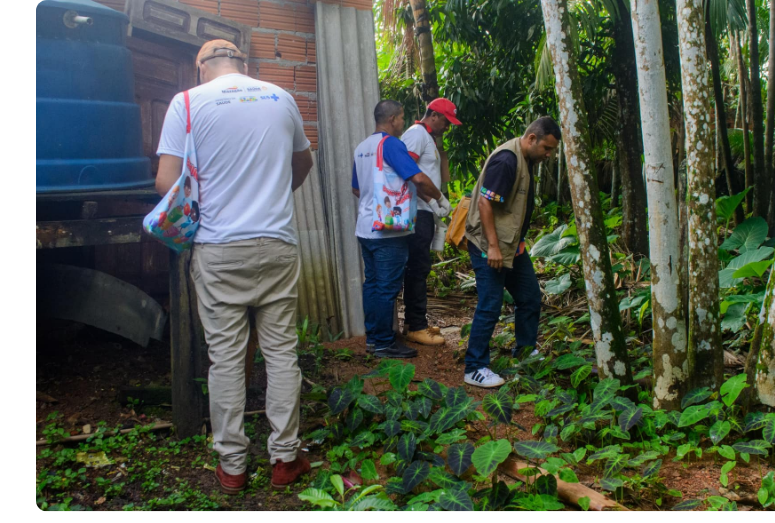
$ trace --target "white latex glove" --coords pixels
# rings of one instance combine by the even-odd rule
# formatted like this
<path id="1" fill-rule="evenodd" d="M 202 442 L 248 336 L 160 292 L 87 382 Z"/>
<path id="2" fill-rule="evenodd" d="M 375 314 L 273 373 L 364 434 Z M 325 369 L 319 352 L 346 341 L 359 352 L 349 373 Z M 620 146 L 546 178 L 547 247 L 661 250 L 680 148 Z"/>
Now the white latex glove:
<path id="1" fill-rule="evenodd" d="M 451 206 L 449 202 L 443 194 L 440 199 L 436 200 L 432 200 L 429 202 L 429 206 L 436 216 L 440 218 L 447 217 L 451 210 Z"/>

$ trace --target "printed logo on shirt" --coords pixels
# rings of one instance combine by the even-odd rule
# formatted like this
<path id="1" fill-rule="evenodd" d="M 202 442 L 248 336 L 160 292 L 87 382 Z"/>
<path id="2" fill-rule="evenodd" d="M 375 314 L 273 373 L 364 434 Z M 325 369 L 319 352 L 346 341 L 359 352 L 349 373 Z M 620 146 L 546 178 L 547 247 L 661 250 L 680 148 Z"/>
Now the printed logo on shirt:
<path id="1" fill-rule="evenodd" d="M 258 86 L 256 87 L 249 87 L 245 90 L 247 90 L 247 92 L 264 91 L 268 90 L 268 87 L 264 86 Z"/>
<path id="2" fill-rule="evenodd" d="M 223 98 L 215 100 L 215 105 L 217 106 L 229 104 L 231 103 L 232 98 Z"/>
<path id="3" fill-rule="evenodd" d="M 280 98 L 274 93 L 270 96 L 268 95 L 264 96 L 260 96 L 261 99 L 264 100 L 270 99 L 276 102 L 279 101 Z"/>
<path id="4" fill-rule="evenodd" d="M 241 91 L 243 90 L 236 86 L 232 87 L 230 87 L 226 89 L 222 90 L 222 93 L 236 93 L 243 92 Z"/>
<path id="5" fill-rule="evenodd" d="M 241 102 L 256 102 L 257 100 L 257 98 L 252 96 L 248 97 L 240 97 L 239 100 Z"/>

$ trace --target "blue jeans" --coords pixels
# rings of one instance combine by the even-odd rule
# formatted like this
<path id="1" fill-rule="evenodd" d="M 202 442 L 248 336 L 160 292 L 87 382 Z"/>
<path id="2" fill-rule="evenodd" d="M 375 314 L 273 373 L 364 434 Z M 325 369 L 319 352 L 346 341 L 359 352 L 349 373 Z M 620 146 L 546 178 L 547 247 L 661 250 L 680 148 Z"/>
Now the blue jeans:
<path id="1" fill-rule="evenodd" d="M 363 286 L 363 302 L 367 343 L 374 344 L 376 349 L 381 349 L 392 345 L 395 340 L 395 333 L 393 329 L 393 316 L 396 299 L 402 287 L 404 272 L 408 256 L 407 236 L 373 239 L 358 238 L 364 263 L 365 280 Z"/>
<path id="2" fill-rule="evenodd" d="M 515 302 L 515 337 L 517 347 L 536 346 L 541 303 L 541 293 L 531 260 L 527 252 L 514 258 L 512 269 L 503 268 L 499 271 L 488 266 L 487 259 L 482 257 L 482 252 L 469 240 L 468 249 L 475 273 L 478 301 L 472 324 L 465 360 L 465 373 L 472 372 L 483 367 L 490 367 L 490 353 L 489 342 L 502 310 L 504 287 L 508 290 Z"/>

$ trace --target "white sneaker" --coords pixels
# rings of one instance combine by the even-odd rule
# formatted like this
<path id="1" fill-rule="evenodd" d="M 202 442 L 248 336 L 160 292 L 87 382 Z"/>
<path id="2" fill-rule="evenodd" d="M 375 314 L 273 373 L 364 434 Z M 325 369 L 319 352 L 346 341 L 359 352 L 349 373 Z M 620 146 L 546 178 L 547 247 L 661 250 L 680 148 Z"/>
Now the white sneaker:
<path id="1" fill-rule="evenodd" d="M 487 367 L 484 367 L 475 371 L 465 374 L 464 379 L 464 383 L 471 385 L 484 388 L 491 388 L 498 387 L 504 384 L 506 381 L 497 374 L 493 372 Z"/>

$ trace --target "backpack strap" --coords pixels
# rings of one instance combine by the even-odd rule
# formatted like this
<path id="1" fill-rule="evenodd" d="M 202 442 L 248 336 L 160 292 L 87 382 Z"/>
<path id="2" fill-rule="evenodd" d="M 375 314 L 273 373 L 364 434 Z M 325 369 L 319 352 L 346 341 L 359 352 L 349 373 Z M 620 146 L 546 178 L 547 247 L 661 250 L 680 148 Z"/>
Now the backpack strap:
<path id="1" fill-rule="evenodd" d="M 184 92 L 184 96 L 186 112 L 187 122 L 186 128 L 186 132 L 188 135 L 191 131 L 191 127 L 190 106 L 190 101 L 189 92 L 188 90 Z"/>
<path id="2" fill-rule="evenodd" d="M 383 169 L 383 146 L 384 142 L 388 139 L 390 135 L 383 137 L 379 143 L 377 150 L 377 167 L 381 172 Z"/>

